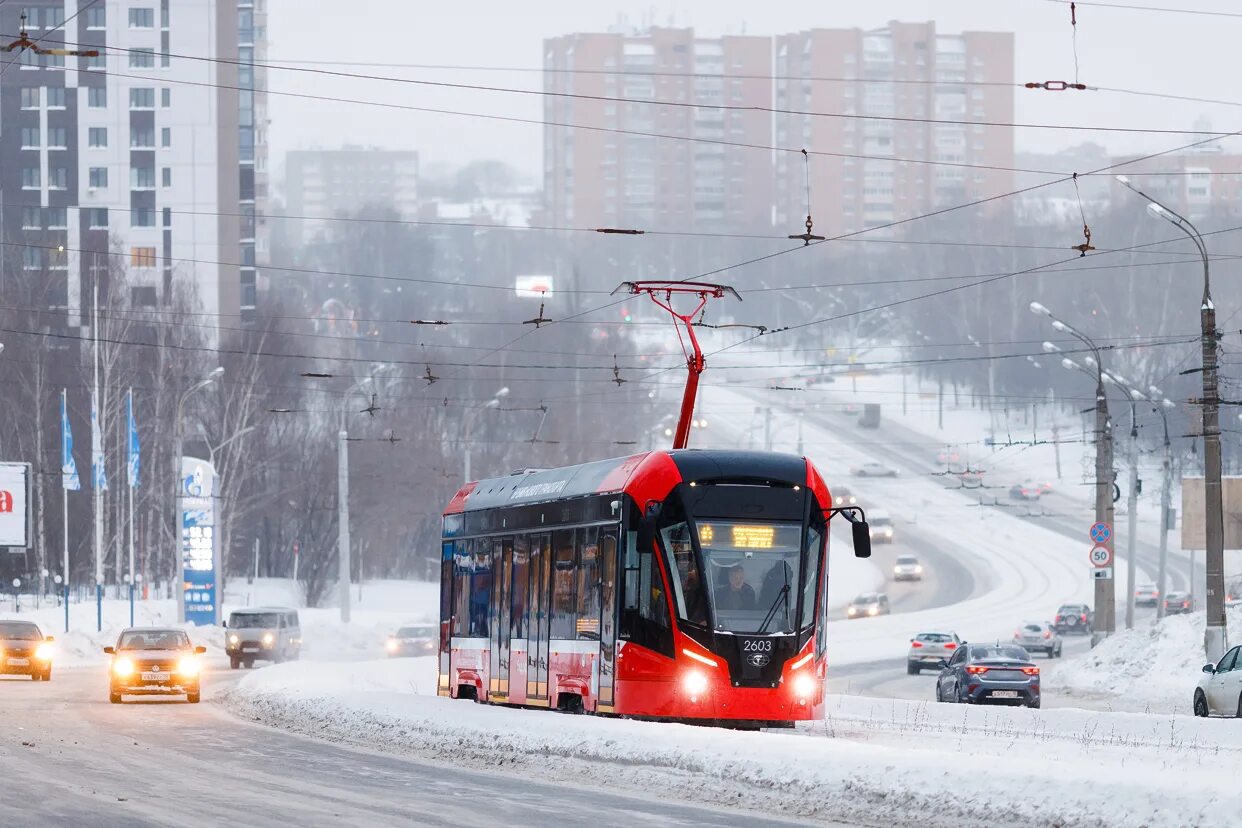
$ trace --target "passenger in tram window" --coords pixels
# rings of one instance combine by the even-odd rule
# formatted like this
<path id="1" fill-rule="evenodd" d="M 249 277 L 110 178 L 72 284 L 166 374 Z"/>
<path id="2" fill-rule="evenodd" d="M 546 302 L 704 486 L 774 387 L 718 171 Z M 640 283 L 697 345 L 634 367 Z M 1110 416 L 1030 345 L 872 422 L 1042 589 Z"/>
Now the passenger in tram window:
<path id="1" fill-rule="evenodd" d="M 756 609 L 756 598 L 754 590 L 746 581 L 746 575 L 744 567 L 740 563 L 733 566 L 729 569 L 728 582 L 724 590 L 719 593 L 717 603 L 719 609 L 726 610 L 739 610 L 752 611 Z"/>

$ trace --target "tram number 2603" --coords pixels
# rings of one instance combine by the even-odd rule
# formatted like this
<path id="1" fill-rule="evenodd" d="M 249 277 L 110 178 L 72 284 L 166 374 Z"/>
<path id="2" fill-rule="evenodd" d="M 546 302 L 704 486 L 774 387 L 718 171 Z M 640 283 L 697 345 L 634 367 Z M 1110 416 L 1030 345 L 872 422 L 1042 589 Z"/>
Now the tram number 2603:
<path id="1" fill-rule="evenodd" d="M 772 639 L 745 639 L 742 642 L 744 652 L 771 652 L 773 647 Z"/>

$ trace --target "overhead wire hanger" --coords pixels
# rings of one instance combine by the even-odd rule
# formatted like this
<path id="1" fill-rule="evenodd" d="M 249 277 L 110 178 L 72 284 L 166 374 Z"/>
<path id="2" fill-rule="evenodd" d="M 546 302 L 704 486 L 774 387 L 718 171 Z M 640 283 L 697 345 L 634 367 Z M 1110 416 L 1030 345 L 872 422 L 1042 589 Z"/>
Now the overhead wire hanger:
<path id="1" fill-rule="evenodd" d="M 809 155 L 804 147 L 801 151 L 804 159 L 804 167 L 806 194 L 807 215 L 805 225 L 806 229 L 804 233 L 788 235 L 790 240 L 802 240 L 807 247 L 813 241 L 824 241 L 826 237 L 813 234 L 813 223 L 811 205 L 811 184 L 809 174 Z"/>

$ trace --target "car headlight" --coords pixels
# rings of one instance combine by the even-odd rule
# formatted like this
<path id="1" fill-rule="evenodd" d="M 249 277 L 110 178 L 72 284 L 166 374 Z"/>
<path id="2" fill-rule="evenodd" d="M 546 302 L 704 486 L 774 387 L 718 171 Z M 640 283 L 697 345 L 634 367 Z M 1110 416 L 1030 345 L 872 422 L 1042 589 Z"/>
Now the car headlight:
<path id="1" fill-rule="evenodd" d="M 40 661 L 51 661 L 53 654 L 53 650 L 51 646 L 45 642 L 38 645 L 35 651 L 35 658 Z"/>
<path id="2" fill-rule="evenodd" d="M 686 693 L 693 698 L 705 692 L 708 685 L 708 681 L 704 673 L 698 670 L 692 670 L 684 674 L 683 681 L 683 687 Z"/>
<path id="3" fill-rule="evenodd" d="M 885 536 L 891 538 L 893 535 L 893 530 L 890 528 L 886 528 L 884 531 Z"/>
<path id="4" fill-rule="evenodd" d="M 901 570 L 901 566 L 899 564 L 898 566 L 894 566 L 894 573 L 900 574 Z"/>
<path id="5" fill-rule="evenodd" d="M 130 675 L 134 672 L 134 665 L 132 660 L 127 657 L 122 657 L 114 660 L 112 667 L 113 674 L 119 677 L 126 677 Z"/>
<path id="6" fill-rule="evenodd" d="M 240 640 L 238 634 L 231 634 L 228 639 L 230 644 L 235 645 L 239 644 Z"/>
<path id="7" fill-rule="evenodd" d="M 265 633 L 262 638 L 262 644 L 266 647 L 271 647 L 275 641 L 274 636 L 270 633 Z"/>
<path id="8" fill-rule="evenodd" d="M 916 574 L 920 574 L 924 571 L 922 565 L 916 565 L 915 568 L 915 572 Z"/>
<path id="9" fill-rule="evenodd" d="M 386 643 L 386 648 L 389 653 L 395 653 L 399 648 L 399 642 L 395 639 L 389 638 Z"/>
<path id="10" fill-rule="evenodd" d="M 873 616 L 877 615 L 878 611 L 878 607 L 873 606 L 868 608 L 867 613 L 868 615 Z"/>
<path id="11" fill-rule="evenodd" d="M 191 656 L 185 656 L 180 659 L 177 666 L 177 671 L 180 675 L 188 677 L 193 677 L 199 674 L 201 667 L 198 659 Z"/>
<path id="12" fill-rule="evenodd" d="M 857 614 L 857 607 L 850 606 L 847 610 L 847 614 L 851 616 Z"/>
<path id="13" fill-rule="evenodd" d="M 793 679 L 792 686 L 795 694 L 801 699 L 806 699 L 812 696 L 816 688 L 816 683 L 814 678 L 810 675 L 806 673 L 799 673 Z"/>

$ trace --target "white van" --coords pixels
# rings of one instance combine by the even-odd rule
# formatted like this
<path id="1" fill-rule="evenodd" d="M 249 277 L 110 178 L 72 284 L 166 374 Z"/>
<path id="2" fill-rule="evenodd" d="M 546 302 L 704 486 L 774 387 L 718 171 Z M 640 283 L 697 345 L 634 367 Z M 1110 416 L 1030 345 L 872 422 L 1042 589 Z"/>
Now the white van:
<path id="1" fill-rule="evenodd" d="M 242 665 L 251 669 L 256 661 L 269 661 L 277 663 L 298 658 L 302 642 L 298 612 L 288 608 L 269 608 L 262 607 L 234 610 L 225 623 L 226 631 L 226 649 L 232 670 Z"/>

